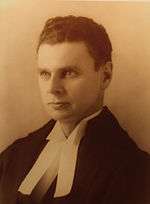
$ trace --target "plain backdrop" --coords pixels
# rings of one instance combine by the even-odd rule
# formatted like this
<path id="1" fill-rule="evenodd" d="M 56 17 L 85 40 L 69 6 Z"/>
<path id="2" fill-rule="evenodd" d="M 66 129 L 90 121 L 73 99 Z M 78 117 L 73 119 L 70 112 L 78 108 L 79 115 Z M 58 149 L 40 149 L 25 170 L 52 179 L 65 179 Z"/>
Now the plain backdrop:
<path id="1" fill-rule="evenodd" d="M 71 1 L 31 0 L 1 0 L 0 3 L 0 151 L 2 151 L 16 139 L 25 136 L 29 132 L 38 128 L 49 119 L 43 108 L 38 87 L 36 70 L 37 66 L 35 51 L 39 35 L 46 20 L 50 17 L 59 15 L 62 16 L 70 14 L 90 17 L 99 23 L 101 23 L 105 26 L 113 45 L 113 66 L 114 64 L 113 78 L 111 85 L 107 90 L 105 103 L 119 119 L 121 125 L 125 128 L 136 143 L 143 149 L 150 152 L 150 99 L 150 21 L 150 3 L 134 2 L 118 2 L 82 1 Z"/>

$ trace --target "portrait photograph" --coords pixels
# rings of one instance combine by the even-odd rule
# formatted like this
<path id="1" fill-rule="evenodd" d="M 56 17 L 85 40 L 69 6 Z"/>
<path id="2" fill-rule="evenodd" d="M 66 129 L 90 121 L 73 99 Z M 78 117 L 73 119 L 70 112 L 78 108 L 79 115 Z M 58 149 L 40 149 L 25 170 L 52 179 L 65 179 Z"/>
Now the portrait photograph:
<path id="1" fill-rule="evenodd" d="M 1 0 L 0 5 L 0 98 L 0 204 L 150 204 L 150 86 L 150 1 L 79 1 L 21 0 Z"/>

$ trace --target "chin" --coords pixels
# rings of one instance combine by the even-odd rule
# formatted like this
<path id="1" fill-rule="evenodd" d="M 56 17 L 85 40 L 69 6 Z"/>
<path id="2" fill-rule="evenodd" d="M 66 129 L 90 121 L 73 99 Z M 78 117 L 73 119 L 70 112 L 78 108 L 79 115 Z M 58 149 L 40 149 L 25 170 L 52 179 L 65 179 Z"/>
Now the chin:
<path id="1" fill-rule="evenodd" d="M 51 118 L 55 120 L 61 121 L 66 120 L 70 120 L 73 116 L 71 114 L 67 113 L 53 113 L 49 111 L 48 113 Z"/>

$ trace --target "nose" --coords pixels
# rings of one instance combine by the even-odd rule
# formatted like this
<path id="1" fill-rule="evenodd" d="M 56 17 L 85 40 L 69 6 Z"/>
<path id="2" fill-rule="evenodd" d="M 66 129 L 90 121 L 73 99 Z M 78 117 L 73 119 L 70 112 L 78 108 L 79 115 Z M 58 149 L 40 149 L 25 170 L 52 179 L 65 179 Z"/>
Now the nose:
<path id="1" fill-rule="evenodd" d="M 62 95 L 64 92 L 64 87 L 62 81 L 59 77 L 55 76 L 52 76 L 49 82 L 47 92 L 48 93 L 56 95 Z"/>

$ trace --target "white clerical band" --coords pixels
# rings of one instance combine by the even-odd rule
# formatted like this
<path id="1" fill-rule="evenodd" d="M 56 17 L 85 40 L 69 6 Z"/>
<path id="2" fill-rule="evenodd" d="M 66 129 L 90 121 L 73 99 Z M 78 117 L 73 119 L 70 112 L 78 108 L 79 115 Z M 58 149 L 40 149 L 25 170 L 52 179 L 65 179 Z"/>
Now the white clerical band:
<path id="1" fill-rule="evenodd" d="M 24 194 L 30 195 L 32 191 L 41 178 L 43 176 L 47 169 L 49 169 L 49 174 L 53 174 L 52 175 L 55 173 L 57 176 L 58 171 L 58 166 L 57 168 L 57 172 L 55 168 L 54 169 L 55 163 L 59 163 L 60 153 L 62 151 L 60 151 L 64 141 L 67 139 L 61 135 L 59 131 L 58 124 L 56 124 L 52 131 L 50 135 L 52 136 L 50 140 L 45 147 L 39 156 L 37 160 L 21 184 L 19 188 L 19 191 Z M 50 181 L 49 179 L 49 183 L 52 183 L 51 179 Z M 43 180 L 46 181 L 46 179 Z"/>
<path id="2" fill-rule="evenodd" d="M 56 190 L 55 191 L 54 197 L 64 196 L 70 193 L 72 187 L 75 171 L 78 149 L 80 142 L 83 136 L 87 121 L 94 117 L 100 113 L 100 110 L 94 114 L 82 120 L 76 127 L 71 134 L 67 140 L 62 130 L 59 122 L 56 123 L 53 129 L 48 137 L 49 141 L 39 156 L 37 160 L 30 171 L 27 175 L 22 183 L 19 188 L 19 190 L 21 193 L 29 195 L 38 184 L 38 195 L 40 200 L 49 188 L 56 177 L 57 176 Z"/>
<path id="3" fill-rule="evenodd" d="M 76 164 L 78 149 L 80 142 L 81 138 L 82 138 L 86 123 L 84 120 L 81 125 L 80 123 L 80 127 L 77 127 L 74 131 L 75 134 L 71 135 L 73 136 L 69 138 L 68 139 L 64 144 L 62 147 L 62 150 L 60 158 L 58 173 L 56 188 L 56 190 L 54 196 L 55 197 L 65 196 L 66 195 L 70 193 L 72 187 L 74 176 Z"/>

